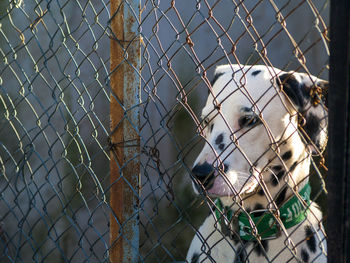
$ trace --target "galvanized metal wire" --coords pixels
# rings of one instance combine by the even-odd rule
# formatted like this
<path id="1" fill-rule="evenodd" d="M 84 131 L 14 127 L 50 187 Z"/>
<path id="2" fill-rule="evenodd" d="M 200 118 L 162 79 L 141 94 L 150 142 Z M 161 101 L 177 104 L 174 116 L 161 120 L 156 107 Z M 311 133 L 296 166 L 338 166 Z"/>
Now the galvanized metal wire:
<path id="1" fill-rule="evenodd" d="M 54 1 L 33 0 L 29 1 L 6 1 L 0 4 L 0 144 L 0 262 L 114 262 L 110 255 L 116 243 L 123 241 L 132 247 L 132 251 L 124 251 L 128 258 L 141 262 L 169 262 L 184 261 L 191 241 L 216 199 L 204 192 L 198 195 L 193 192 L 191 174 L 192 166 L 206 139 L 203 135 L 204 120 L 200 115 L 208 94 L 214 94 L 211 83 L 215 67 L 224 64 L 259 65 L 274 66 L 285 71 L 302 72 L 327 80 L 329 67 L 328 35 L 329 0 L 237 1 L 204 0 L 188 1 L 164 1 L 142 0 L 138 9 L 133 8 L 139 2 L 124 0 L 115 12 L 110 12 L 111 4 L 108 0 Z M 327 171 L 327 153 L 321 151 L 312 160 L 311 170 L 312 198 L 325 212 L 327 191 L 324 182 Z M 132 93 L 140 102 L 126 108 L 125 97 L 121 98 L 111 90 L 111 80 L 115 72 L 124 72 L 126 68 L 135 79 L 140 79 L 140 93 Z M 120 219 L 110 202 L 111 190 L 121 181 L 137 202 L 124 204 L 132 208 L 132 217 Z M 111 138 L 126 123 L 139 136 L 140 146 L 133 156 L 118 162 L 119 149 L 133 149 L 137 140 L 125 141 L 115 144 Z M 113 20 L 122 15 L 124 11 L 136 20 L 135 36 L 125 35 L 121 40 L 112 29 Z M 110 126 L 110 103 L 114 100 L 123 111 L 123 117 L 119 123 Z M 131 163 L 139 167 L 141 179 L 136 186 L 124 176 Z M 113 40 L 121 53 L 121 63 L 110 69 L 110 44 Z M 138 247 L 134 247 L 125 225 L 134 219 L 138 224 Z M 140 68 L 135 67 L 130 57 L 135 56 L 130 46 L 135 41 L 140 41 Z M 112 181 L 109 166 L 114 161 L 118 170 L 117 180 Z M 138 111 L 140 120 L 139 126 L 130 115 Z M 110 227 L 114 222 L 119 229 L 113 237 Z M 129 80 L 126 76 L 123 81 L 126 86 Z"/>

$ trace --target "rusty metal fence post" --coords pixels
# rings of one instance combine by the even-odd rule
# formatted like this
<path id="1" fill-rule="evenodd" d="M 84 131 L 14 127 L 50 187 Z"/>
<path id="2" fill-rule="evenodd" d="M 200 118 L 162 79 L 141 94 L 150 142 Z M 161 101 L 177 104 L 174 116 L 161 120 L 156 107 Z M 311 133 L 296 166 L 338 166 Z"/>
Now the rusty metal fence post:
<path id="1" fill-rule="evenodd" d="M 327 179 L 328 199 L 328 216 L 327 223 L 328 245 L 328 262 L 333 262 L 342 263 L 349 262 L 350 258 L 350 181 L 349 177 L 350 165 L 350 98 L 350 4 L 348 0 L 333 1 L 331 3 L 331 38 L 330 45 L 331 49 L 330 64 L 330 82 L 331 86 L 329 94 L 329 175 Z"/>
<path id="2" fill-rule="evenodd" d="M 110 23 L 111 27 L 110 58 L 110 65 L 111 73 L 110 77 L 111 93 L 110 114 L 111 128 L 110 179 L 111 183 L 110 196 L 110 204 L 112 211 L 110 222 L 110 262 L 138 262 L 139 236 L 139 220 L 138 215 L 139 203 L 139 199 L 140 167 L 139 109 L 140 101 L 140 45 L 139 28 L 140 2 L 136 0 L 131 1 L 111 0 L 111 19 Z"/>

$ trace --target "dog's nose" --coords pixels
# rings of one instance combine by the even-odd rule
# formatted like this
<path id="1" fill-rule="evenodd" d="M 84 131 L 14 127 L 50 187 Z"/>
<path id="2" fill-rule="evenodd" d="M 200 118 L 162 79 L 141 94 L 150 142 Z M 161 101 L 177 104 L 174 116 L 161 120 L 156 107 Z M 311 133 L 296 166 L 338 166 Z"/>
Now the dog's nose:
<path id="1" fill-rule="evenodd" d="M 192 173 L 195 178 L 207 189 L 209 189 L 213 186 L 215 177 L 214 174 L 215 170 L 214 167 L 207 162 L 202 163 L 204 164 L 198 164 L 192 169 Z"/>

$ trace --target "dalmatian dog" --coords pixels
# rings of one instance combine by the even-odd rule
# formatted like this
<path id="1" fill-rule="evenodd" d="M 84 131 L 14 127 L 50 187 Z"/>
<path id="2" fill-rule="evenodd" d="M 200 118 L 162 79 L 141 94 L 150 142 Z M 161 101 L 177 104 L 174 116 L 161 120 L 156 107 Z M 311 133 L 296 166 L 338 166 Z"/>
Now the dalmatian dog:
<path id="1" fill-rule="evenodd" d="M 195 192 L 207 196 L 206 200 L 212 207 L 211 212 L 194 236 L 187 254 L 186 262 L 314 262 L 321 263 L 327 261 L 326 237 L 322 223 L 322 213 L 316 204 L 309 199 L 310 187 L 308 182 L 312 156 L 322 153 L 327 143 L 327 129 L 328 115 L 326 96 L 328 88 L 328 82 L 305 73 L 285 72 L 279 69 L 262 65 L 230 65 L 217 66 L 206 104 L 202 110 L 202 118 L 201 133 L 205 140 L 205 145 L 195 161 L 192 171 Z"/>

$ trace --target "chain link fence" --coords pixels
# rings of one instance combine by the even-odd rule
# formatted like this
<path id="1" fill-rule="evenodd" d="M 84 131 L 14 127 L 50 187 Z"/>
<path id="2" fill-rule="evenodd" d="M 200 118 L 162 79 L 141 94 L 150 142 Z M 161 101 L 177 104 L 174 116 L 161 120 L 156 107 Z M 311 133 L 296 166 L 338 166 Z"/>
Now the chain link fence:
<path id="1" fill-rule="evenodd" d="M 322 226 L 326 217 L 327 195 L 324 179 L 327 174 L 327 155 L 324 149 L 327 139 L 326 82 L 329 68 L 328 33 L 330 0 L 236 1 L 107 1 L 103 0 L 63 1 L 13 1 L 0 2 L 0 122 L 0 262 L 7 262 L 229 262 L 215 255 L 215 251 L 228 253 L 230 262 L 254 262 L 256 257 L 263 262 L 322 262 L 327 254 L 323 246 L 326 236 Z M 309 215 L 314 215 L 314 202 L 318 204 L 323 215 L 304 219 L 289 232 L 277 211 L 294 195 L 302 211 L 310 209 Z M 252 217 L 270 215 L 280 231 L 275 243 L 262 237 L 260 230 L 253 231 L 258 224 Z M 251 240 L 244 241 L 234 221 L 238 214 L 244 214 L 249 220 Z M 301 99 L 291 91 L 296 82 L 308 89 Z M 304 199 L 300 191 L 308 180 L 311 186 L 311 201 Z M 285 118 L 285 128 L 278 134 L 276 118 Z M 233 178 L 245 172 L 245 181 L 239 185 Z M 268 89 L 259 95 L 254 93 L 257 86 Z M 216 66 L 234 64 L 222 71 Z M 309 110 L 314 118 L 309 122 Z M 261 132 L 253 133 L 258 126 Z M 305 235 L 306 228 L 312 231 Z"/>

